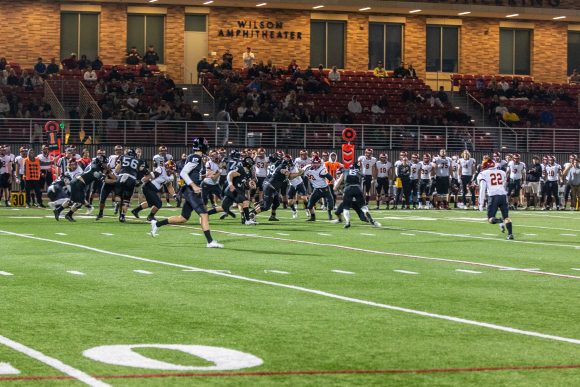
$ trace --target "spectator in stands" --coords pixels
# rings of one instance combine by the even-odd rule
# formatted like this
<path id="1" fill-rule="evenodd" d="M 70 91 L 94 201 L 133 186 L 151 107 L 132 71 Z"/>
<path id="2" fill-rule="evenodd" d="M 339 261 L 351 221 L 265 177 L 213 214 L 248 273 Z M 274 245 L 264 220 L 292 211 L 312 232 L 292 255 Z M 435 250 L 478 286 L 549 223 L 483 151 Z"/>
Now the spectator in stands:
<path id="1" fill-rule="evenodd" d="M 404 62 L 401 62 L 401 64 L 394 72 L 394 76 L 397 78 L 404 78 L 407 74 L 407 70 L 406 70 Z"/>
<path id="2" fill-rule="evenodd" d="M 210 71 L 211 71 L 211 66 L 206 57 L 203 57 L 197 64 L 197 72 L 198 78 L 197 82 L 199 83 L 202 75 Z"/>
<path id="3" fill-rule="evenodd" d="M 145 62 L 143 62 L 139 70 L 139 75 L 140 77 L 147 78 L 152 76 L 152 73 L 148 66 Z"/>
<path id="4" fill-rule="evenodd" d="M 439 91 L 435 94 L 435 98 L 439 100 L 442 106 L 441 107 L 448 103 L 448 96 L 444 89 L 444 86 L 440 86 L 439 89 Z"/>
<path id="5" fill-rule="evenodd" d="M 0 71 L 0 86 L 8 85 L 7 84 L 7 80 L 5 74 L 4 76 L 4 71 Z"/>
<path id="6" fill-rule="evenodd" d="M 358 114 L 362 113 L 362 106 L 359 101 L 358 101 L 356 96 L 353 96 L 348 104 L 348 110 L 349 112 L 354 114 Z"/>
<path id="7" fill-rule="evenodd" d="M 233 68 L 233 53 L 232 55 L 229 49 L 226 49 L 225 52 L 222 57 L 222 65 L 224 68 L 225 69 L 232 70 Z"/>
<path id="8" fill-rule="evenodd" d="M 95 70 L 92 69 L 92 66 L 89 65 L 84 73 L 83 77 L 85 81 L 94 82 L 98 80 L 97 74 Z"/>
<path id="9" fill-rule="evenodd" d="M 353 116 L 352 115 L 348 109 L 347 109 L 340 118 L 340 123 L 347 125 L 353 124 L 354 122 Z"/>
<path id="10" fill-rule="evenodd" d="M 133 109 L 136 108 L 139 102 L 139 99 L 136 94 L 131 94 L 127 100 L 127 102 L 126 100 L 128 106 Z"/>
<path id="11" fill-rule="evenodd" d="M 506 106 L 506 102 L 504 101 L 500 101 L 498 106 L 495 109 L 495 113 L 498 118 L 498 119 L 502 119 L 504 114 L 504 113 L 508 112 L 508 108 Z"/>
<path id="12" fill-rule="evenodd" d="M 101 78 L 95 86 L 94 93 L 98 96 L 102 96 L 108 93 L 108 87 L 103 78 Z"/>
<path id="13" fill-rule="evenodd" d="M 10 111 L 10 106 L 6 97 L 7 96 L 1 96 L 0 99 L 0 117 L 7 117 Z"/>
<path id="14" fill-rule="evenodd" d="M 382 61 L 378 61 L 377 65 L 374 70 L 372 74 L 376 77 L 382 78 L 387 77 L 387 73 L 385 69 L 384 68 Z"/>
<path id="15" fill-rule="evenodd" d="M 117 66 L 113 66 L 107 76 L 108 81 L 119 80 L 123 79 L 122 78 L 122 75 L 119 71 Z"/>
<path id="16" fill-rule="evenodd" d="M 9 73 L 7 79 L 7 85 L 10 86 L 16 87 L 21 85 L 21 80 L 16 73 L 14 69 L 10 68 Z"/>
<path id="17" fill-rule="evenodd" d="M 566 91 L 562 88 L 559 88 L 557 92 L 557 95 L 558 99 L 563 101 L 567 103 L 569 107 L 570 106 L 573 106 L 575 101 L 574 98 L 570 97 Z"/>
<path id="18" fill-rule="evenodd" d="M 508 109 L 508 111 L 503 113 L 503 114 L 502 118 L 504 122 L 510 126 L 512 126 L 515 124 L 520 122 L 520 118 L 517 114 L 513 109 Z"/>
<path id="19" fill-rule="evenodd" d="M 160 59 L 158 54 L 155 50 L 153 45 L 149 45 L 145 54 L 143 58 L 144 63 L 147 65 L 155 66 Z"/>
<path id="20" fill-rule="evenodd" d="M 95 71 L 99 71 L 101 70 L 103 66 L 103 62 L 101 60 L 99 56 L 98 55 L 92 63 L 91 62 L 91 66 Z"/>
<path id="21" fill-rule="evenodd" d="M 8 65 L 8 63 L 5 57 L 1 57 L 0 60 L 0 71 L 4 71 Z"/>
<path id="22" fill-rule="evenodd" d="M 540 122 L 543 127 L 546 127 L 553 126 L 554 122 L 554 114 L 548 110 L 546 109 L 540 113 Z"/>
<path id="23" fill-rule="evenodd" d="M 300 68 L 297 63 L 296 59 L 292 59 L 291 62 L 288 67 L 288 73 L 289 75 L 293 75 L 300 72 Z"/>
<path id="24" fill-rule="evenodd" d="M 568 80 L 569 84 L 579 84 L 580 82 L 580 75 L 577 71 L 577 69 L 573 69 L 573 71 L 571 75 Z"/>
<path id="25" fill-rule="evenodd" d="M 61 63 L 63 67 L 63 69 L 69 70 L 73 70 L 78 68 L 78 64 L 77 57 L 75 53 L 71 53 L 69 57 L 62 60 Z"/>
<path id="26" fill-rule="evenodd" d="M 35 88 L 34 87 L 32 83 L 32 79 L 28 72 L 29 71 L 24 70 L 22 73 L 21 84 L 24 88 L 25 91 L 31 91 Z"/>
<path id="27" fill-rule="evenodd" d="M 505 96 L 508 91 L 510 88 L 510 86 L 508 82 L 503 78 L 498 82 L 498 86 L 502 94 L 500 94 Z"/>
<path id="28" fill-rule="evenodd" d="M 243 68 L 248 69 L 250 69 L 253 65 L 255 59 L 255 55 L 252 51 L 251 47 L 247 47 L 247 51 L 243 53 L 243 58 L 242 56 L 243 62 Z"/>
<path id="29" fill-rule="evenodd" d="M 31 81 L 34 88 L 42 87 L 44 83 L 44 81 L 40 74 L 36 72 L 35 73 L 32 77 Z"/>
<path id="30" fill-rule="evenodd" d="M 407 68 L 407 72 L 406 77 L 409 78 L 417 78 L 417 74 L 415 69 L 414 68 L 412 64 L 409 64 Z"/>
<path id="31" fill-rule="evenodd" d="M 47 67 L 43 62 L 43 58 L 39 57 L 34 67 L 34 71 L 38 74 L 43 75 L 46 73 Z"/>
<path id="32" fill-rule="evenodd" d="M 87 56 L 83 54 L 82 56 L 81 54 L 81 58 L 77 63 L 78 69 L 81 70 L 87 69 L 91 64 L 91 61 L 87 59 Z"/>
<path id="33" fill-rule="evenodd" d="M 328 75 L 328 79 L 332 82 L 337 82 L 341 80 L 341 76 L 339 71 L 337 71 L 337 67 L 335 66 L 333 66 L 331 71 L 330 71 Z"/>
<path id="34" fill-rule="evenodd" d="M 374 114 L 383 114 L 387 111 L 381 107 L 381 103 L 380 100 L 378 100 L 374 102 L 371 107 L 371 112 Z"/>
<path id="35" fill-rule="evenodd" d="M 131 65 L 135 65 L 139 64 L 142 60 L 142 58 L 138 52 L 135 46 L 133 46 L 129 51 L 126 56 L 126 64 Z"/>

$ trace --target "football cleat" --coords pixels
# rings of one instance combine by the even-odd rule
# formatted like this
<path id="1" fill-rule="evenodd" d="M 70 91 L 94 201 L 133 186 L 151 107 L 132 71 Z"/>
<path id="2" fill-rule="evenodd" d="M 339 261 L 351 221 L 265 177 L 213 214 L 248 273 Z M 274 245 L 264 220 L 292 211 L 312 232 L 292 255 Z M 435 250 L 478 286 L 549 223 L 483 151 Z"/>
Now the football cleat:
<path id="1" fill-rule="evenodd" d="M 95 220 L 97 221 L 102 219 L 103 217 L 103 215 L 102 214 L 98 214 Z"/>
<path id="2" fill-rule="evenodd" d="M 119 203 L 115 202 L 114 207 L 114 214 L 117 215 L 119 211 Z"/>
<path id="3" fill-rule="evenodd" d="M 373 221 L 372 224 L 372 226 L 376 228 L 380 228 L 382 226 L 379 222 Z"/>
<path id="4" fill-rule="evenodd" d="M 337 224 L 342 223 L 341 219 L 334 219 L 336 220 L 332 220 L 331 223 L 333 224 Z"/>
<path id="5" fill-rule="evenodd" d="M 345 230 L 347 228 L 350 228 L 351 225 L 350 222 L 346 222 L 344 226 Z"/>
<path id="6" fill-rule="evenodd" d="M 278 219 L 273 215 L 271 215 L 268 220 L 269 221 L 279 221 L 279 219 Z"/>
<path id="7" fill-rule="evenodd" d="M 172 208 L 173 207 L 171 203 L 167 202 L 166 205 L 167 208 Z"/>
<path id="8" fill-rule="evenodd" d="M 499 223 L 499 226 L 502 233 L 505 233 L 506 228 L 504 224 L 505 223 Z"/>
<path id="9" fill-rule="evenodd" d="M 91 215 L 93 213 L 94 209 L 94 207 L 92 206 L 88 206 L 86 211 L 85 214 L 86 215 Z"/>
<path id="10" fill-rule="evenodd" d="M 72 216 L 72 215 L 67 214 L 65 217 L 65 219 L 69 221 L 70 222 L 76 222 L 75 218 L 74 220 Z"/>
<path id="11" fill-rule="evenodd" d="M 156 220 L 155 216 L 150 214 L 147 217 L 147 221 L 150 222 L 154 220 Z"/>
<path id="12" fill-rule="evenodd" d="M 298 212 L 296 211 L 292 211 L 292 217 L 293 219 L 297 219 L 298 217 Z"/>
<path id="13" fill-rule="evenodd" d="M 150 234 L 152 237 L 156 237 L 158 235 L 158 231 L 157 222 L 158 221 L 155 220 L 151 221 L 151 229 Z"/>
<path id="14" fill-rule="evenodd" d="M 137 208 L 136 208 L 132 210 L 131 209 L 131 213 L 132 213 L 134 217 L 139 219 L 140 217 L 138 213 Z"/>
<path id="15" fill-rule="evenodd" d="M 305 209 L 305 213 L 307 217 L 310 217 L 311 215 L 309 210 L 307 209 Z"/>
<path id="16" fill-rule="evenodd" d="M 225 212 L 224 212 L 220 215 L 219 219 L 222 220 L 223 220 L 229 215 Z"/>
<path id="17" fill-rule="evenodd" d="M 313 217 L 311 217 L 306 220 L 308 222 L 313 222 L 317 220 Z"/>
<path id="18" fill-rule="evenodd" d="M 255 221 L 256 220 L 250 219 L 245 221 L 245 225 L 255 225 L 259 224 Z"/>
<path id="19" fill-rule="evenodd" d="M 508 240 L 514 240 L 514 238 L 513 234 L 509 234 L 506 238 Z"/>
<path id="20" fill-rule="evenodd" d="M 213 240 L 212 242 L 207 243 L 207 248 L 223 248 L 224 246 L 216 241 L 217 240 Z"/>
<path id="21" fill-rule="evenodd" d="M 55 219 L 58 221 L 59 221 L 59 217 L 62 210 L 56 209 L 53 211 Z"/>
<path id="22" fill-rule="evenodd" d="M 119 222 L 124 223 L 126 222 L 125 216 L 124 214 L 120 214 L 119 217 Z"/>

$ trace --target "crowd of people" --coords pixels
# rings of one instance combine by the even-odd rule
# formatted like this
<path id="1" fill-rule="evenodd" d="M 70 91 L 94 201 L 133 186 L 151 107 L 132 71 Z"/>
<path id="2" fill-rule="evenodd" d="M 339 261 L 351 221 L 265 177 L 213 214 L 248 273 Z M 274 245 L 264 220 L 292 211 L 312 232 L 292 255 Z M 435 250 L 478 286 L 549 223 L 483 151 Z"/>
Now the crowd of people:
<path id="1" fill-rule="evenodd" d="M 100 147 L 93 158 L 85 148 L 79 153 L 71 146 L 62 154 L 53 155 L 45 145 L 37 156 L 34 149 L 20 148 L 18 156 L 13 155 L 9 146 L 0 146 L 0 198 L 10 207 L 10 191 L 16 186 L 26 193 L 26 206 L 44 207 L 43 194 L 47 194 L 56 219 L 67 209 L 66 220 L 73 222 L 75 212 L 84 205 L 88 214 L 93 213 L 93 200 L 99 200 L 97 220 L 103 218 L 108 198 L 112 197 L 120 222 L 125 222 L 128 213 L 140 219 L 140 212 L 149 208 L 147 219 L 152 224 L 152 235 L 157 236 L 159 226 L 186 222 L 194 211 L 198 213 L 210 247 L 222 247 L 210 237 L 208 216 L 219 213 L 221 219 L 238 216 L 231 209 L 238 207 L 243 225 L 257 225 L 257 214 L 270 211 L 269 221 L 278 221 L 276 210 L 280 207 L 289 208 L 294 219 L 299 217 L 298 207 L 302 204 L 308 221 L 317 221 L 317 210 L 326 212 L 329 220 L 350 227 L 350 210 L 355 211 L 360 219 L 376 227 L 381 226 L 371 216 L 369 208 L 375 199 L 374 209 L 430 209 L 473 208 L 482 211 L 487 207 L 489 221 L 507 226 L 509 209 L 580 210 L 580 159 L 573 153 L 563 166 L 552 156 L 534 156 L 530 165 L 523 164 L 519 154 L 485 156 L 479 165 L 466 149 L 459 155 L 449 156 L 444 148 L 436 155 L 400 152 L 398 160 L 392 162 L 384 152 L 376 157 L 372 149 L 368 149 L 352 164 L 341 164 L 335 152 L 309 152 L 303 148 L 296 158 L 281 150 L 268 155 L 263 148 L 234 150 L 228 154 L 224 148 L 210 149 L 205 138 L 195 138 L 192 155 L 183 154 L 176 161 L 163 145 L 152 160 L 145 160 L 141 150 L 116 145 L 114 154 L 107 156 Z M 181 215 L 158 221 L 155 216 L 165 202 L 168 207 L 173 199 L 182 210 Z M 139 204 L 130 210 L 131 202 L 136 196 Z M 498 209 L 502 210 L 502 219 L 494 218 Z M 509 225 L 509 237 L 514 239 Z"/>

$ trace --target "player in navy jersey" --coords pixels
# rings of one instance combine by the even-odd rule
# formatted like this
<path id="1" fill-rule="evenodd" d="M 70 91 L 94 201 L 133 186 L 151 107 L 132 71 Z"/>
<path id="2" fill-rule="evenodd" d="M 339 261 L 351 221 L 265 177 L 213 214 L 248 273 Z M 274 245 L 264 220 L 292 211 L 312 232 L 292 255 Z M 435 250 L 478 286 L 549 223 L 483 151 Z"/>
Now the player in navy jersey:
<path id="1" fill-rule="evenodd" d="M 125 218 L 130 202 L 132 196 L 135 190 L 138 174 L 145 169 L 143 162 L 137 158 L 137 155 L 134 149 L 128 149 L 126 154 L 120 157 L 117 161 L 115 169 L 117 176 L 117 180 L 115 190 L 115 199 L 120 205 L 119 222 L 125 222 Z"/>
<path id="2" fill-rule="evenodd" d="M 184 202 L 182 210 L 180 215 L 170 217 L 160 221 L 153 220 L 151 223 L 151 236 L 158 236 L 158 228 L 170 224 L 177 224 L 186 223 L 189 219 L 194 211 L 199 215 L 201 227 L 206 238 L 208 248 L 222 248 L 224 247 L 212 238 L 209 226 L 209 219 L 208 212 L 203 202 L 201 190 L 201 184 L 205 174 L 205 164 L 203 161 L 203 157 L 207 152 L 209 148 L 207 140 L 204 137 L 194 138 L 192 149 L 193 153 L 188 156 L 185 165 L 180 173 L 180 177 L 185 181 L 185 185 L 182 187 Z"/>
<path id="3" fill-rule="evenodd" d="M 362 188 L 363 176 L 357 164 L 353 163 L 349 169 L 345 169 L 335 184 L 336 189 L 344 182 L 343 204 L 345 221 L 344 228 L 350 228 L 350 209 L 353 203 L 353 202 L 362 203 L 361 209 L 368 221 L 375 227 L 380 227 L 381 225 L 372 218 L 365 201 Z"/>

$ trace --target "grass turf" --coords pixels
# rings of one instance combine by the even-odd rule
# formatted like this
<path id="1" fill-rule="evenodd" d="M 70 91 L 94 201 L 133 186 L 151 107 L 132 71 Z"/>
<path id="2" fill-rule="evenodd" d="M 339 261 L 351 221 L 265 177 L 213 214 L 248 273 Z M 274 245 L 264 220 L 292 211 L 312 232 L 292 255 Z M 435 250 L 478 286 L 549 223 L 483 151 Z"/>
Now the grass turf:
<path id="1" fill-rule="evenodd" d="M 185 272 L 183 268 L 142 261 L 48 241 L 29 239 L 0 232 L 0 270 L 14 274 L 0 277 L 0 334 L 36 349 L 92 375 L 107 376 L 184 373 L 109 365 L 84 358 L 81 352 L 94 346 L 121 344 L 184 344 L 218 346 L 253 354 L 264 360 L 263 365 L 240 372 L 455 369 L 490 367 L 579 365 L 580 345 L 511 333 L 344 301 L 302 291 L 203 272 Z M 261 216 L 257 227 L 240 226 L 239 221 L 211 219 L 214 237 L 227 246 L 224 250 L 208 249 L 195 220 L 183 227 L 163 227 L 155 240 L 147 235 L 150 226 L 138 220 L 121 225 L 111 216 L 99 222 L 80 216 L 77 223 L 56 222 L 49 211 L 0 209 L 0 230 L 197 268 L 230 271 L 233 275 L 301 287 L 374 302 L 570 338 L 580 339 L 579 279 L 540 275 L 527 272 L 424 259 L 434 257 L 578 276 L 580 221 L 577 213 L 513 213 L 516 242 L 506 241 L 496 226 L 482 222 L 483 214 L 472 211 L 387 211 L 373 212 L 384 227 L 376 230 L 355 220 L 349 231 L 320 219 L 314 226 L 281 210 L 279 223 L 271 223 Z M 285 385 L 289 386 L 354 385 L 497 385 L 501 386 L 570 385 L 580 384 L 580 369 L 459 372 L 315 375 L 285 375 L 103 379 L 113 385 Z M 63 375 L 57 371 L 0 344 L 0 363 L 7 362 L 22 372 L 17 377 Z M 139 354 L 176 364 L 204 366 L 209 362 L 171 350 L 139 349 Z M 78 385 L 74 380 L 20 380 L 10 381 L 16 385 Z M 163 209 L 160 214 L 173 215 L 176 209 Z M 71 270 L 83 272 L 84 276 L 69 275 Z M 419 274 L 406 274 L 393 270 L 406 270 Z M 331 270 L 355 272 L 342 275 Z M 151 276 L 133 270 L 151 271 Z"/>

